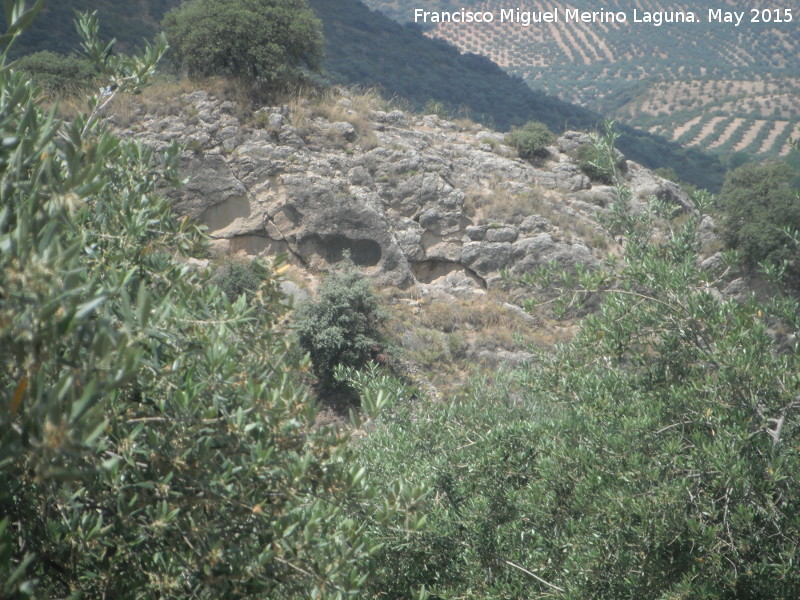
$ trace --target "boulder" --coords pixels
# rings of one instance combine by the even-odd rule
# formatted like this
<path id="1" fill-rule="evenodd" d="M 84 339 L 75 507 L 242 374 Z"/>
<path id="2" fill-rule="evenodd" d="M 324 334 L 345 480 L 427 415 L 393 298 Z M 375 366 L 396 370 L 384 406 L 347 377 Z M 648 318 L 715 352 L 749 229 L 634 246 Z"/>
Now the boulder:
<path id="1" fill-rule="evenodd" d="M 580 146 L 591 143 L 591 139 L 589 135 L 583 132 L 567 131 L 558 138 L 556 142 L 556 146 L 560 152 L 573 155 L 577 152 Z"/>
<path id="2" fill-rule="evenodd" d="M 537 235 L 521 239 L 514 243 L 512 247 L 512 257 L 514 262 L 513 271 L 518 274 L 531 272 L 540 267 L 548 265 L 554 261 L 558 264 L 559 268 L 570 269 L 578 265 L 593 266 L 597 263 L 590 251 L 583 243 L 569 243 L 561 241 L 555 241 L 549 233 L 542 233 Z"/>

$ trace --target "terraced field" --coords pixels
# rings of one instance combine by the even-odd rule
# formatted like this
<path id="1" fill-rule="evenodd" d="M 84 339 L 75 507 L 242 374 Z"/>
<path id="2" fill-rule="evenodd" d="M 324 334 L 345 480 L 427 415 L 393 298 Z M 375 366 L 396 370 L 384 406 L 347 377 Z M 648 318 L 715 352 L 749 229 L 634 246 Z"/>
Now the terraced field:
<path id="1" fill-rule="evenodd" d="M 657 83 L 639 95 L 636 100 L 617 107 L 614 111 L 617 117 L 636 122 L 653 132 L 685 145 L 697 146 L 726 154 L 743 151 L 753 155 L 786 155 L 789 151 L 788 141 L 800 122 L 800 105 L 796 102 L 800 92 L 800 79 L 788 77 L 771 81 L 709 80 L 676 81 Z"/>
<path id="2" fill-rule="evenodd" d="M 600 7 L 592 0 L 569 0 L 564 4 L 533 0 L 519 8 L 536 13 L 560 8 L 560 23 L 500 23 L 500 11 L 513 6 L 504 0 L 434 0 L 424 4 L 427 11 L 489 11 L 495 15 L 495 22 L 474 24 L 444 23 L 423 25 L 427 35 L 447 40 L 463 51 L 483 54 L 535 87 L 684 144 L 692 145 L 724 154 L 741 151 L 759 155 L 780 155 L 788 152 L 788 141 L 800 121 L 800 108 L 796 100 L 800 89 L 800 2 L 764 0 L 757 7 L 768 10 L 773 22 L 751 22 L 750 8 L 730 0 L 699 0 L 674 4 L 656 0 L 609 0 Z M 660 26 L 633 22 L 634 8 L 640 16 L 646 11 L 694 12 L 700 23 L 665 23 Z M 564 22 L 566 9 L 624 11 L 628 18 L 626 22 Z M 368 4 L 403 22 L 413 20 L 413 10 L 420 5 L 407 0 L 366 0 Z M 740 25 L 707 22 L 709 8 L 746 12 Z M 791 23 L 785 17 L 785 8 L 793 11 Z"/>

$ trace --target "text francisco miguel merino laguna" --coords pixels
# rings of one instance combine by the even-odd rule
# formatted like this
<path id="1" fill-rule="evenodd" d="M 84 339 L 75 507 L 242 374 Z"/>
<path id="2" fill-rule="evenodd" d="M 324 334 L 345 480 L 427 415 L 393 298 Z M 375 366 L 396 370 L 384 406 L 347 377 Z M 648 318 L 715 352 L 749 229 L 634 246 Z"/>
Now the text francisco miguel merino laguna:
<path id="1" fill-rule="evenodd" d="M 663 24 L 684 23 L 702 23 L 697 13 L 690 11 L 641 11 L 634 8 L 631 15 L 624 11 L 564 9 L 555 7 L 548 11 L 526 11 L 519 8 L 501 9 L 497 11 L 468 11 L 463 8 L 459 11 L 444 12 L 428 11 L 420 8 L 414 9 L 414 23 L 515 23 L 524 26 L 540 23 L 623 23 L 627 22 L 648 24 L 657 27 Z M 791 9 L 760 11 L 752 8 L 751 22 L 760 22 L 787 23 L 792 21 Z M 745 11 L 728 11 L 717 9 L 708 9 L 707 22 L 729 24 L 738 27 L 744 19 Z M 769 13 L 769 19 L 760 13 Z"/>

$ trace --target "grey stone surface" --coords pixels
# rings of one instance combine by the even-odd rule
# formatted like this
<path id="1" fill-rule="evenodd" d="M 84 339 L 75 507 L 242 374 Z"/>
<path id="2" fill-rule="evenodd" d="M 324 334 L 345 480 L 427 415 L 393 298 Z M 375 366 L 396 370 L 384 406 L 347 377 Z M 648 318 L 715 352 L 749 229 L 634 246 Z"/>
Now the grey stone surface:
<path id="1" fill-rule="evenodd" d="M 534 164 L 521 160 L 504 144 L 504 134 L 448 122 L 435 115 L 412 116 L 398 110 L 357 113 L 357 105 L 346 96 L 338 100 L 343 120 L 330 122 L 321 117 L 311 118 L 309 105 L 262 107 L 268 127 L 257 127 L 237 120 L 235 107 L 202 91 L 178 97 L 181 108 L 170 115 L 144 114 L 121 135 L 134 136 L 158 150 L 176 141 L 185 145 L 181 170 L 190 181 L 174 195 L 176 213 L 196 218 L 209 227 L 214 252 L 258 254 L 285 251 L 294 262 L 310 270 L 326 270 L 348 251 L 364 272 L 380 283 L 407 286 L 419 282 L 464 291 L 494 285 L 504 268 L 520 274 L 557 259 L 564 267 L 596 264 L 586 241 L 576 236 L 575 223 L 581 222 L 584 232 L 597 229 L 597 214 L 614 200 L 612 188 L 593 185 L 575 164 L 573 153 L 590 139 L 585 133 L 567 132 L 559 138 L 549 158 Z M 688 211 L 694 208 L 679 188 L 631 162 L 626 178 L 640 204 L 647 195 L 655 195 Z M 529 214 L 510 211 L 508 218 L 480 219 L 481 210 L 469 204 L 478 196 L 492 202 L 501 203 L 528 196 L 537 199 Z M 369 126 L 379 145 L 366 151 L 351 143 Z M 711 241 L 714 225 L 704 222 L 700 230 Z M 358 127 L 347 120 L 347 114 L 358 115 Z M 295 118 L 292 110 L 306 111 L 304 118 Z"/>
<path id="2" fill-rule="evenodd" d="M 486 230 L 485 237 L 486 241 L 491 242 L 514 242 L 520 236 L 516 228 L 508 226 L 500 226 L 498 227 L 490 227 Z"/>
<path id="3" fill-rule="evenodd" d="M 589 135 L 583 132 L 567 131 L 558 138 L 556 144 L 560 152 L 567 154 L 572 154 L 578 151 L 581 146 L 590 143 L 591 139 Z"/>

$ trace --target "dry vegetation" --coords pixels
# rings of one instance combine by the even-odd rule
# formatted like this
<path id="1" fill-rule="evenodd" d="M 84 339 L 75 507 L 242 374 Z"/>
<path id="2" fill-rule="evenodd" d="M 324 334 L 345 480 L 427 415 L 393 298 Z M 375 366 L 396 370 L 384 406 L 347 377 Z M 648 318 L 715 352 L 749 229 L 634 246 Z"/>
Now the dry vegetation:
<path id="1" fill-rule="evenodd" d="M 470 190 L 465 199 L 464 206 L 465 215 L 471 217 L 476 224 L 487 224 L 498 221 L 513 223 L 528 215 L 535 214 L 542 214 L 541 210 L 545 208 L 544 192 L 537 188 L 528 188 L 521 191 L 512 190 L 500 179 L 494 176 L 482 190 Z"/>
<path id="2" fill-rule="evenodd" d="M 139 93 L 134 95 L 128 94 L 118 95 L 107 110 L 118 126 L 128 126 L 144 113 L 162 116 L 180 114 L 186 106 L 180 97 L 185 94 L 202 90 L 210 95 L 230 101 L 234 103 L 236 116 L 245 122 L 252 118 L 253 109 L 260 105 L 285 103 L 294 98 L 306 96 L 310 93 L 308 89 L 302 89 L 271 94 L 256 90 L 252 87 L 239 81 L 220 77 L 212 77 L 199 79 L 179 78 L 168 76 L 159 76 Z M 86 110 L 85 94 L 78 95 L 63 95 L 52 100 L 58 107 L 58 116 L 67 120 Z"/>
<path id="3" fill-rule="evenodd" d="M 465 392 L 466 374 L 491 373 L 510 353 L 533 359 L 537 350 L 545 350 L 570 339 L 574 333 L 574 324 L 570 322 L 557 322 L 545 316 L 523 314 L 520 309 L 511 307 L 509 301 L 521 302 L 508 291 L 493 289 L 485 294 L 476 294 L 470 297 L 425 297 L 415 291 L 387 289 L 381 293 L 390 311 L 386 330 L 398 359 L 425 369 L 424 374 L 443 395 L 456 395 Z"/>
<path id="4" fill-rule="evenodd" d="M 323 118 L 332 123 L 339 122 L 347 122 L 353 126 L 357 134 L 356 143 L 366 151 L 379 146 L 379 142 L 368 116 L 371 111 L 386 108 L 386 103 L 377 91 L 369 89 L 347 91 L 340 89 L 332 89 L 313 96 L 308 100 L 295 100 L 290 107 L 291 118 L 307 123 L 312 118 Z"/>
<path id="5" fill-rule="evenodd" d="M 301 135 L 311 135 L 314 131 L 314 119 L 321 118 L 331 122 L 348 122 L 353 126 L 357 134 L 356 144 L 366 151 L 380 145 L 368 117 L 370 111 L 390 108 L 389 104 L 373 89 L 329 89 L 303 88 L 275 93 L 265 93 L 239 81 L 218 77 L 196 79 L 163 77 L 156 80 L 138 95 L 119 95 L 108 108 L 108 113 L 118 127 L 128 127 L 144 113 L 161 116 L 182 114 L 187 108 L 180 96 L 199 90 L 234 103 L 234 115 L 242 122 L 259 127 L 266 126 L 266 120 L 260 120 L 256 110 L 262 106 L 284 105 L 288 107 L 288 119 Z M 43 99 L 46 104 L 56 104 L 58 117 L 68 120 L 85 110 L 85 94 L 75 94 Z"/>
<path id="6" fill-rule="evenodd" d="M 574 211 L 564 204 L 565 200 L 563 195 L 535 187 L 531 188 L 515 189 L 497 177 L 491 179 L 483 189 L 468 191 L 464 203 L 464 211 L 477 225 L 490 225 L 496 223 L 505 223 L 518 224 L 526 217 L 534 215 L 544 220 L 549 226 L 554 239 L 567 241 L 582 240 L 597 253 L 609 248 L 609 239 L 596 222 L 586 218 L 579 212 Z"/>

